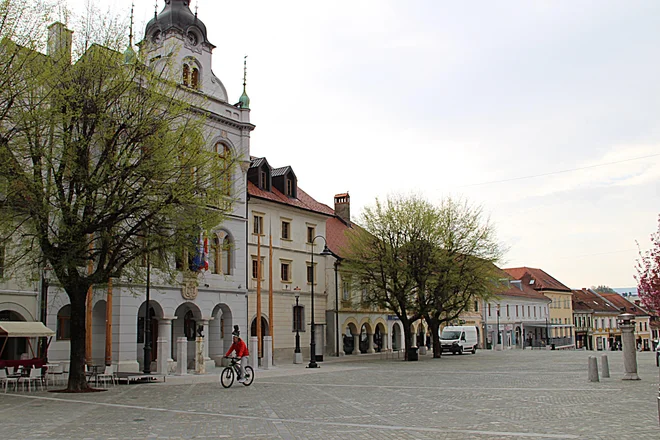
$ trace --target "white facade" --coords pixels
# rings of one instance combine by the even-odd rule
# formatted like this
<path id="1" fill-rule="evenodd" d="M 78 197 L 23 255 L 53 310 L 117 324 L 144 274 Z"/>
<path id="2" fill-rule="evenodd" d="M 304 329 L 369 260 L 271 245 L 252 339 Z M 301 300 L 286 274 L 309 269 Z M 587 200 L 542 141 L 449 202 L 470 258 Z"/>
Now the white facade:
<path id="1" fill-rule="evenodd" d="M 549 321 L 548 300 L 511 296 L 501 294 L 485 303 L 483 318 L 488 342 L 495 349 L 498 345 L 498 322 L 500 334 L 499 344 L 501 348 L 520 348 L 539 345 L 545 343 L 547 332 L 551 325 Z"/>
<path id="2" fill-rule="evenodd" d="M 198 326 L 203 327 L 205 359 L 210 365 L 221 357 L 231 343 L 231 333 L 234 325 L 239 325 L 242 334 L 247 334 L 247 257 L 246 178 L 250 154 L 250 131 L 255 128 L 250 122 L 248 106 L 230 105 L 225 87 L 212 72 L 211 55 L 214 46 L 206 40 L 206 27 L 189 9 L 186 1 L 172 0 L 147 26 L 144 40 L 140 45 L 141 57 L 154 69 L 164 68 L 162 60 L 171 55 L 165 76 L 178 81 L 194 103 L 199 103 L 199 109 L 206 117 L 204 128 L 208 150 L 220 152 L 227 149 L 240 160 L 232 180 L 231 198 L 235 200 L 233 210 L 224 222 L 206 233 L 211 247 L 209 271 L 199 273 L 181 272 L 174 286 L 165 282 L 156 269 L 151 270 L 150 303 L 152 330 L 152 371 L 165 365 L 169 372 L 173 372 L 177 361 L 177 346 L 181 337 L 187 339 L 188 369 L 195 357 L 194 340 Z M 107 286 L 95 287 L 92 308 L 92 363 L 105 364 L 106 310 L 108 302 L 112 299 L 112 361 L 117 371 L 134 372 L 143 369 L 144 330 L 146 311 L 146 285 L 136 285 L 128 279 L 115 280 L 111 290 Z M 59 332 L 50 347 L 49 359 L 66 363 L 69 358 L 69 341 L 61 328 L 66 326 L 68 297 L 55 286 L 50 286 L 47 325 Z M 197 76 L 192 80 L 193 67 Z"/>

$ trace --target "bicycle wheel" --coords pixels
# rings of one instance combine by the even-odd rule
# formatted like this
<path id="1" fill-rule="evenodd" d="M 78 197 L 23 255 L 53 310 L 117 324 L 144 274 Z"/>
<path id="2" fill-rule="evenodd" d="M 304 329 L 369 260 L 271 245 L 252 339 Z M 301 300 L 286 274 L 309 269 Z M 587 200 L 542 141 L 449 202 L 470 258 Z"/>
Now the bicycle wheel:
<path id="1" fill-rule="evenodd" d="M 222 372 L 220 376 L 220 381 L 222 385 L 224 388 L 228 388 L 233 384 L 234 378 L 234 372 L 232 368 L 230 367 L 226 367 Z"/>
<path id="2" fill-rule="evenodd" d="M 250 366 L 246 366 L 245 369 L 245 380 L 243 383 L 243 385 L 247 386 L 251 385 L 254 379 L 254 371 L 252 367 Z"/>

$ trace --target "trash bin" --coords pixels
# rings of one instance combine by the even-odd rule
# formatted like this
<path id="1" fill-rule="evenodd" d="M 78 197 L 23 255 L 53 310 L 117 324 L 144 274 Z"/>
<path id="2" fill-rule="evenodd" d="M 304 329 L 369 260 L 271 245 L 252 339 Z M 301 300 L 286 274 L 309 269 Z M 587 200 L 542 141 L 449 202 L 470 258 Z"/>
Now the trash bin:
<path id="1" fill-rule="evenodd" d="M 555 343 L 551 344 L 551 350 L 555 350 L 555 344 L 553 344 Z"/>
<path id="2" fill-rule="evenodd" d="M 418 347 L 409 347 L 408 350 L 408 356 L 407 360 L 410 361 L 418 361 Z"/>

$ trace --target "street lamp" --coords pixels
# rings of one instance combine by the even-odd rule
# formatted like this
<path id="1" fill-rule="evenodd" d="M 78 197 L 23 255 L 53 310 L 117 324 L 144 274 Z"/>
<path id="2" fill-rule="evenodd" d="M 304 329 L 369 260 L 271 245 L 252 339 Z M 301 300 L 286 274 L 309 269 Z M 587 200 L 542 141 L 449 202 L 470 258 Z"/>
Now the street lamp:
<path id="1" fill-rule="evenodd" d="M 497 304 L 497 343 L 500 349 L 502 348 L 501 343 L 500 323 L 500 304 Z"/>
<path id="2" fill-rule="evenodd" d="M 294 363 L 302 363 L 302 358 L 300 346 L 300 340 L 299 329 L 301 325 L 302 319 L 302 313 L 300 313 L 299 302 L 299 294 L 296 290 L 295 299 L 296 299 L 295 312 L 294 316 L 297 318 L 297 322 L 295 322 L 295 329 L 296 333 L 295 338 Z"/>
<path id="3" fill-rule="evenodd" d="M 151 324 L 150 303 L 150 253 L 147 251 L 146 260 L 146 296 L 145 319 L 145 332 L 144 355 L 144 363 L 143 370 L 144 374 L 151 374 L 151 353 L 152 349 L 151 344 Z"/>
<path id="4" fill-rule="evenodd" d="M 314 307 L 314 275 L 315 271 L 313 258 L 314 252 L 314 243 L 317 238 L 322 238 L 324 242 L 324 248 L 320 255 L 325 256 L 332 255 L 331 251 L 328 249 L 326 240 L 323 236 L 319 235 L 311 239 L 311 269 L 310 273 L 311 289 L 311 331 L 310 354 L 310 360 L 308 368 L 319 368 L 316 362 L 315 345 L 316 347 L 315 338 L 315 330 Z"/>

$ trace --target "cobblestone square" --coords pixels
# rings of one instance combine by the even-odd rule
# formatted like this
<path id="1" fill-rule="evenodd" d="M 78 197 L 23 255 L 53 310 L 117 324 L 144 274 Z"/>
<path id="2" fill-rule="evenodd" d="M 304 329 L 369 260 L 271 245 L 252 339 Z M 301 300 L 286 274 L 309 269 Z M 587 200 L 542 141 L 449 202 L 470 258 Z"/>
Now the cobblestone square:
<path id="1" fill-rule="evenodd" d="M 587 380 L 587 361 L 590 354 L 599 357 L 605 352 L 512 350 L 508 351 L 478 351 L 476 355 L 444 355 L 442 360 L 420 355 L 420 362 L 408 362 L 377 355 L 326 361 L 316 370 L 307 369 L 304 365 L 281 365 L 267 371 L 259 370 L 251 387 L 235 385 L 225 390 L 218 382 L 217 375 L 169 377 L 167 383 L 112 386 L 107 392 L 75 395 L 43 392 L 0 394 L 0 439 L 212 439 L 222 438 L 301 439 L 313 438 L 334 439 L 503 439 L 526 438 L 593 439 L 660 439 L 658 424 L 658 372 L 653 353 L 638 353 L 640 381 L 624 381 L 622 352 L 607 352 L 612 377 L 593 384 Z"/>

